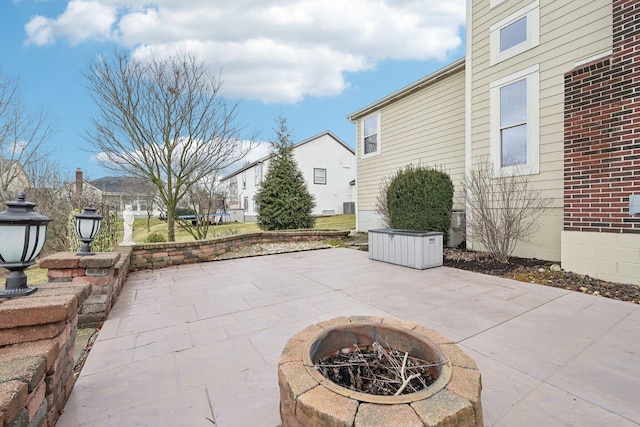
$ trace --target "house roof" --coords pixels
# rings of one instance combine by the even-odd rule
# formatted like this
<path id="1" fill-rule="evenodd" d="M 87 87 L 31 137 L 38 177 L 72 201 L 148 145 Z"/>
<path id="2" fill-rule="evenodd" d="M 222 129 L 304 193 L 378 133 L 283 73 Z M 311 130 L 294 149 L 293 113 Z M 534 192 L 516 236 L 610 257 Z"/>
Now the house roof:
<path id="1" fill-rule="evenodd" d="M 14 165 L 19 163 L 15 160 L 9 159 L 4 159 L 0 158 L 0 167 L 10 167 Z"/>
<path id="2" fill-rule="evenodd" d="M 146 182 L 144 179 L 136 177 L 116 176 L 107 176 L 90 181 L 90 184 L 98 189 L 103 192 L 110 193 L 122 193 L 126 192 L 128 186 L 130 187 L 139 181 Z"/>
<path id="3" fill-rule="evenodd" d="M 317 139 L 323 136 L 327 135 L 331 137 L 335 140 L 345 148 L 355 155 L 355 151 L 343 141 L 338 137 L 330 131 L 326 131 L 316 135 L 294 144 L 293 147 L 294 149 Z M 222 181 L 226 180 L 240 173 L 249 169 L 258 164 L 262 163 L 271 157 L 274 154 L 269 154 L 255 161 L 242 166 L 242 167 L 235 171 L 221 178 L 221 182 Z"/>
<path id="4" fill-rule="evenodd" d="M 462 58 L 433 73 L 428 75 L 417 81 L 381 99 L 347 116 L 347 119 L 353 122 L 379 109 L 424 87 L 434 83 L 450 74 L 465 69 L 465 58 Z"/>

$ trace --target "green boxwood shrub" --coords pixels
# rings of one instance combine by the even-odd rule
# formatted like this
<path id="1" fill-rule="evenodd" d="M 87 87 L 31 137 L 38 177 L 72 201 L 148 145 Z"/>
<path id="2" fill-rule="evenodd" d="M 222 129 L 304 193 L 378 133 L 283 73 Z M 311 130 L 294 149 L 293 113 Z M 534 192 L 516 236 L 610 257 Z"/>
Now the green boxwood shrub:
<path id="1" fill-rule="evenodd" d="M 148 243 L 158 243 L 167 242 L 167 238 L 164 234 L 157 232 L 152 232 L 146 237 L 145 242 Z"/>
<path id="2" fill-rule="evenodd" d="M 434 231 L 443 233 L 443 241 L 447 243 L 453 204 L 454 187 L 450 177 L 447 173 L 432 168 L 408 166 L 396 173 L 391 179 L 387 192 L 387 204 L 390 227 L 394 229 L 399 229 L 419 231 Z"/>

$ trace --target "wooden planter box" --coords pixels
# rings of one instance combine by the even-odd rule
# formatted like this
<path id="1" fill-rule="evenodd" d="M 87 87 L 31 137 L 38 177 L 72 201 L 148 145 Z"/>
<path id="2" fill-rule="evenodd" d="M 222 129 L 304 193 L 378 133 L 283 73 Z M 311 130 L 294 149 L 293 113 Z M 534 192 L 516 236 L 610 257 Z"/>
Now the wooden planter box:
<path id="1" fill-rule="evenodd" d="M 439 232 L 424 232 L 407 230 L 387 229 L 377 229 L 368 231 L 369 251 L 369 258 L 371 259 L 395 264 L 418 269 L 423 269 L 435 267 L 443 265 L 443 233 Z"/>

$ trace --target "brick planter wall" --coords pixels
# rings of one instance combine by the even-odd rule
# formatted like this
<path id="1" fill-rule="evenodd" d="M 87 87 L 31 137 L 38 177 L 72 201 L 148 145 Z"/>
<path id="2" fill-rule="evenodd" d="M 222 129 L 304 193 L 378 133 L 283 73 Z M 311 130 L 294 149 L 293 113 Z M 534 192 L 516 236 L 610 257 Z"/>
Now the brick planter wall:
<path id="1" fill-rule="evenodd" d="M 97 253 L 92 256 L 78 256 L 73 253 L 65 252 L 55 254 L 40 260 L 40 267 L 48 269 L 49 283 L 89 283 L 94 287 L 90 296 L 85 300 L 80 309 L 78 323 L 80 328 L 98 327 L 103 323 L 116 301 L 117 296 L 122 288 L 129 268 L 131 247 L 117 247 L 117 252 Z"/>
<path id="2" fill-rule="evenodd" d="M 78 310 L 91 291 L 91 285 L 87 283 L 50 283 L 38 286 L 38 291 L 31 295 L 14 299 L 0 299 L 0 426 L 54 426 L 73 386 L 74 344 L 77 330 Z"/>
<path id="3" fill-rule="evenodd" d="M 335 239 L 345 239 L 350 231 L 316 230 L 292 230 L 290 231 L 272 231 L 228 236 L 206 240 L 186 242 L 177 242 L 133 245 L 133 250 L 130 269 L 164 268 L 168 266 L 211 261 L 216 257 L 234 249 L 258 243 L 281 243 L 301 241 L 317 241 Z"/>

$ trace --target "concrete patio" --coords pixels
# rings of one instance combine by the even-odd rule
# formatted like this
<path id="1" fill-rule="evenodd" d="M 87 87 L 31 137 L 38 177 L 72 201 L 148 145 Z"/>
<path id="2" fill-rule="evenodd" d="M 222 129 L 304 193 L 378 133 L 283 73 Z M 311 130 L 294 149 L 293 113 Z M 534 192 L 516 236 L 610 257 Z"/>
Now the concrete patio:
<path id="1" fill-rule="evenodd" d="M 633 304 L 443 267 L 420 271 L 369 260 L 367 253 L 348 249 L 329 249 L 222 261 L 132 273 L 96 341 L 57 426 L 162 426 L 275 427 L 280 424 L 277 365 L 281 350 L 290 336 L 309 325 L 338 316 L 367 315 L 391 316 L 416 322 L 456 340 L 463 351 L 476 360 L 482 375 L 484 420 L 486 426 L 640 426 L 640 306 Z"/>

